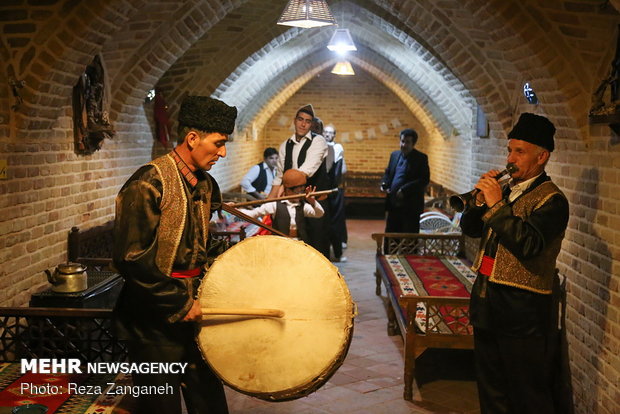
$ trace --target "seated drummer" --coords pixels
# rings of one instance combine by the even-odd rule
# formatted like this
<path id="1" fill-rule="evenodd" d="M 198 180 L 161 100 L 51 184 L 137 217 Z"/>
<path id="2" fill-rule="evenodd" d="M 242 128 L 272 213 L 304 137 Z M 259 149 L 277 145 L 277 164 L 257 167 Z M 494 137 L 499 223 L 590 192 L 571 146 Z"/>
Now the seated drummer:
<path id="1" fill-rule="evenodd" d="M 125 280 L 114 311 L 118 338 L 127 342 L 130 360 L 134 363 L 186 363 L 184 371 L 177 373 L 132 373 L 133 384 L 148 389 L 166 390 L 156 394 L 140 394 L 136 414 L 156 413 L 181 414 L 181 388 L 188 413 L 228 414 L 228 408 L 222 383 L 205 362 L 195 341 L 196 331 L 202 318 L 200 304 L 196 297 L 197 286 L 209 265 L 220 252 L 217 242 L 209 235 L 207 224 L 212 213 L 221 207 L 221 198 L 218 184 L 207 172 L 219 159 L 226 156 L 226 143 L 234 128 L 237 110 L 221 101 L 204 96 L 187 96 L 182 103 L 179 112 L 179 143 L 171 152 L 139 168 L 122 187 L 116 199 L 116 214 L 114 232 L 114 264 Z"/>
<path id="2" fill-rule="evenodd" d="M 306 186 L 306 178 L 305 174 L 298 170 L 290 169 L 283 174 L 282 181 L 284 188 L 284 196 L 307 193 L 304 200 L 301 196 L 299 199 L 283 200 L 269 202 L 251 210 L 245 209 L 238 209 L 242 212 L 254 218 L 271 215 L 272 219 L 272 227 L 281 232 L 292 237 L 295 237 L 308 243 L 308 237 L 306 229 L 306 218 L 319 218 L 323 216 L 324 212 L 323 208 L 316 200 L 314 196 L 307 195 L 314 191 L 315 187 Z"/>

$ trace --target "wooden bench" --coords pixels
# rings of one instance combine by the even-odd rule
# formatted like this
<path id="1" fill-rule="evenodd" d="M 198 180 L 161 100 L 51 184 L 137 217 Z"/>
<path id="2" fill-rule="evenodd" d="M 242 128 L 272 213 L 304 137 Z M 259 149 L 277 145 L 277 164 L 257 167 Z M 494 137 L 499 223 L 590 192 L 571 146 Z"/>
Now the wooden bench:
<path id="1" fill-rule="evenodd" d="M 346 211 L 347 217 L 376 218 L 382 218 L 384 215 L 385 193 L 380 192 L 380 183 L 383 176 L 382 172 L 359 172 L 349 171 L 344 175 L 343 184 Z"/>
<path id="2" fill-rule="evenodd" d="M 372 235 L 377 244 L 376 265 L 376 294 L 381 296 L 381 285 L 385 287 L 386 295 L 384 303 L 388 317 L 388 335 L 394 335 L 400 333 L 404 341 L 404 398 L 412 401 L 415 359 L 428 348 L 442 348 L 473 349 L 473 329 L 469 323 L 469 295 L 475 276 L 468 267 L 468 263 L 463 258 L 463 244 L 464 236 L 457 234 L 417 234 L 395 233 L 376 233 Z M 428 283 L 434 276 L 437 280 L 438 287 Z"/>
<path id="3" fill-rule="evenodd" d="M 109 221 L 102 225 L 93 227 L 86 230 L 81 230 L 76 226 L 72 227 L 69 233 L 68 240 L 68 261 L 82 264 L 92 268 L 93 266 L 100 269 L 109 269 L 112 263 L 113 235 L 113 221 Z"/>

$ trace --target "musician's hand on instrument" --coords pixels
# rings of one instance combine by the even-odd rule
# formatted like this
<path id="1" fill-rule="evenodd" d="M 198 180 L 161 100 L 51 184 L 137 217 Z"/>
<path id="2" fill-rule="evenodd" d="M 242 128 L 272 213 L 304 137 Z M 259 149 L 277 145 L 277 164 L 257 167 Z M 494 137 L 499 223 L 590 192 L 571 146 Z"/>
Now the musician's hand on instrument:
<path id="1" fill-rule="evenodd" d="M 477 191 L 474 200 L 474 202 L 476 206 L 480 207 L 485 205 L 485 198 L 483 193 L 479 191 Z"/>
<path id="2" fill-rule="evenodd" d="M 490 170 L 481 176 L 481 180 L 483 178 L 495 178 L 500 172 L 499 170 L 493 169 L 494 170 Z"/>
<path id="3" fill-rule="evenodd" d="M 192 306 L 188 312 L 182 320 L 182 321 L 187 322 L 200 322 L 202 319 L 202 312 L 199 300 L 195 300 L 192 305 Z"/>
<path id="4" fill-rule="evenodd" d="M 502 199 L 502 190 L 497 179 L 495 177 L 500 171 L 492 170 L 487 173 L 483 175 L 476 185 L 475 188 L 479 189 L 484 197 L 485 202 L 489 208 L 494 205 Z"/>
<path id="5" fill-rule="evenodd" d="M 307 202 L 309 202 L 313 207 L 317 199 L 315 197 L 310 195 L 311 193 L 315 192 L 316 188 L 315 186 L 307 186 L 305 190 L 306 198 Z"/>

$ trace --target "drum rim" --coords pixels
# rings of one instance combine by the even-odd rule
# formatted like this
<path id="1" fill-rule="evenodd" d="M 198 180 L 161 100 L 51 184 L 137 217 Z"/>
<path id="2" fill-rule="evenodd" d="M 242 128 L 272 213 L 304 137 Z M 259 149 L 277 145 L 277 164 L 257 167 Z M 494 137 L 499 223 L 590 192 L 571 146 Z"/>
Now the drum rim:
<path id="1" fill-rule="evenodd" d="M 357 314 L 356 310 L 356 306 L 344 277 L 340 272 L 338 268 L 313 247 L 301 241 L 294 241 L 300 243 L 314 250 L 322 258 L 334 268 L 344 292 L 346 293 L 346 305 L 350 307 L 350 312 L 345 316 L 348 322 L 345 328 L 345 335 L 346 339 L 342 342 L 343 346 L 337 355 L 325 369 L 316 377 L 312 380 L 304 384 L 286 389 L 270 392 L 258 392 L 244 389 L 235 384 L 229 382 L 224 377 L 209 361 L 205 356 L 205 350 L 199 339 L 201 328 L 196 329 L 195 341 L 200 351 L 201 357 L 222 382 L 236 391 L 249 396 L 272 402 L 279 402 L 288 401 L 304 397 L 316 391 L 320 388 L 333 376 L 343 363 L 348 353 L 352 341 L 354 328 L 354 319 Z M 275 238 L 282 239 L 282 236 L 266 235 L 256 237 L 265 238 Z M 246 243 L 251 242 L 255 237 L 251 237 L 236 244 Z M 203 287 L 201 282 L 198 293 L 198 298 Z M 222 255 L 226 255 L 225 251 Z"/>

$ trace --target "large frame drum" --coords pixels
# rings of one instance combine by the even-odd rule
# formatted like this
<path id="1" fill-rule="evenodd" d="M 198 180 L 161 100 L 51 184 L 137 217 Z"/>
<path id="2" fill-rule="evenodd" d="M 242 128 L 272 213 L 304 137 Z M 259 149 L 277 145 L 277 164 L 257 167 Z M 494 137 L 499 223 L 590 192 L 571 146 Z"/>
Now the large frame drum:
<path id="1" fill-rule="evenodd" d="M 278 236 L 261 236 L 247 239 L 230 248 L 215 261 L 201 283 L 199 297 L 202 308 L 277 309 L 284 312 L 283 318 L 222 315 L 204 315 L 197 341 L 202 354 L 217 375 L 229 386 L 240 392 L 269 401 L 282 401 L 302 397 L 316 390 L 326 382 L 344 361 L 352 336 L 355 309 L 348 287 L 336 268 L 320 253 L 302 242 Z"/>

